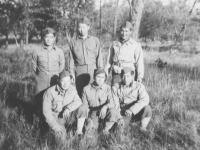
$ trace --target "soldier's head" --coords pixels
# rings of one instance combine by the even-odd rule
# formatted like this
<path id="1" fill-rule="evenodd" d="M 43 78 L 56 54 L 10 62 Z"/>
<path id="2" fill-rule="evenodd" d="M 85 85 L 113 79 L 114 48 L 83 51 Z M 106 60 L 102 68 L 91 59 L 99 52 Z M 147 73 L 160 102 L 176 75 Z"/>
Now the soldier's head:
<path id="1" fill-rule="evenodd" d="M 46 28 L 43 32 L 43 41 L 45 46 L 52 46 L 55 42 L 56 39 L 55 32 L 52 28 Z"/>
<path id="2" fill-rule="evenodd" d="M 120 37 L 122 41 L 126 41 L 131 37 L 132 31 L 132 24 L 131 23 L 127 21 L 126 23 L 125 21 L 125 23 L 121 25 L 120 30 Z"/>
<path id="3" fill-rule="evenodd" d="M 105 70 L 102 68 L 98 68 L 94 70 L 94 81 L 96 85 L 97 83 L 97 86 L 101 86 L 104 82 L 105 83 L 107 76 Z"/>
<path id="4" fill-rule="evenodd" d="M 86 17 L 81 18 L 78 22 L 78 32 L 79 36 L 83 37 L 88 35 L 88 34 L 90 27 L 91 24 L 89 19 Z"/>
<path id="5" fill-rule="evenodd" d="M 69 71 L 65 70 L 63 70 L 59 75 L 59 86 L 60 86 L 62 90 L 67 90 L 71 84 L 72 76 Z"/>
<path id="6" fill-rule="evenodd" d="M 126 67 L 122 69 L 121 74 L 122 82 L 126 85 L 128 86 L 129 85 L 133 82 L 135 73 L 132 68 L 128 67 Z"/>

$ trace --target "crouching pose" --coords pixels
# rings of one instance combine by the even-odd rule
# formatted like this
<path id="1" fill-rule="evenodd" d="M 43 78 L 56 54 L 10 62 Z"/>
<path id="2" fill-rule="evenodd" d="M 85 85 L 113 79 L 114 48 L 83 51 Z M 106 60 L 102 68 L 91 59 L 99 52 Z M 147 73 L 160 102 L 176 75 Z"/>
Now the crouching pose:
<path id="1" fill-rule="evenodd" d="M 116 109 L 112 108 L 114 107 L 114 103 L 112 97 L 111 89 L 109 85 L 105 84 L 106 76 L 107 78 L 105 70 L 101 68 L 98 68 L 94 70 L 94 82 L 86 86 L 83 90 L 82 99 L 85 106 L 87 107 L 88 111 L 88 118 L 90 126 L 89 134 L 94 133 L 92 132 L 98 129 L 99 129 L 99 123 L 105 122 L 104 123 L 103 128 L 103 132 L 106 133 L 108 133 L 109 129 L 112 127 L 115 122 L 115 118 L 110 117 L 115 115 L 111 115 L 114 114 L 116 114 Z"/>
<path id="2" fill-rule="evenodd" d="M 125 119 L 129 121 L 141 121 L 141 125 L 140 129 L 144 131 L 146 131 L 146 129 L 152 115 L 152 111 L 150 106 L 148 105 L 149 103 L 149 97 L 143 84 L 138 82 L 134 81 L 134 72 L 131 68 L 127 67 L 122 69 L 121 76 L 122 80 L 120 83 L 116 83 L 112 88 L 113 96 L 117 109 L 119 110 L 119 114 L 116 114 L 117 121 L 118 125 L 122 127 L 122 132 L 125 123 L 124 120 Z"/>
<path id="3" fill-rule="evenodd" d="M 64 140 L 66 135 L 65 124 L 69 122 L 72 118 L 77 120 L 77 135 L 82 134 L 82 130 L 86 116 L 87 116 L 87 110 L 82 104 L 82 102 L 78 95 L 75 87 L 71 85 L 71 75 L 68 71 L 64 71 L 59 74 L 59 81 L 57 85 L 53 86 L 47 90 L 44 94 L 43 101 L 43 113 L 46 119 L 46 121 L 50 127 L 52 129 L 55 131 L 55 135 L 60 139 Z"/>

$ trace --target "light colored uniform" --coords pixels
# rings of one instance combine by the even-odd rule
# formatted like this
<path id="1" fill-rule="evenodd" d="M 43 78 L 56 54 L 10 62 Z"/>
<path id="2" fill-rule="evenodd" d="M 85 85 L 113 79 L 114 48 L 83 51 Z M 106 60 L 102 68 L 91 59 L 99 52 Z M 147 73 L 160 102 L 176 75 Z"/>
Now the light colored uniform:
<path id="1" fill-rule="evenodd" d="M 116 83 L 112 88 L 113 97 L 115 104 L 115 108 L 119 111 L 117 112 L 119 113 L 115 114 L 116 120 L 117 120 L 123 117 L 123 118 L 127 118 L 125 115 L 125 111 L 128 110 L 130 110 L 133 114 L 129 119 L 128 121 L 130 121 L 130 119 L 134 119 L 136 121 L 142 120 L 145 118 L 150 118 L 152 115 L 152 111 L 150 106 L 149 105 L 149 96 L 143 84 L 135 81 L 133 81 L 130 86 L 127 86 L 122 83 Z"/>
<path id="2" fill-rule="evenodd" d="M 62 50 L 55 46 L 51 50 L 47 50 L 47 48 L 43 45 L 41 48 L 41 49 L 34 51 L 32 55 L 32 66 L 33 70 L 36 74 L 36 79 L 37 85 L 36 90 L 36 94 L 44 90 L 53 85 L 57 84 L 57 82 L 58 76 L 61 71 L 63 71 L 65 65 L 65 61 L 64 54 Z"/>
<path id="3" fill-rule="evenodd" d="M 95 128 L 97 128 L 99 124 L 99 113 L 102 107 L 106 105 L 108 108 L 106 118 L 105 116 L 106 121 L 111 122 L 115 122 L 115 119 L 109 117 L 114 115 L 110 115 L 116 111 L 116 109 L 114 109 L 114 104 L 113 100 L 110 86 L 104 83 L 101 87 L 97 88 L 92 84 L 87 85 L 83 90 L 82 98 L 84 106 L 85 106 L 88 108 L 89 112 L 89 118 L 91 118 L 94 123 Z"/>
<path id="4" fill-rule="evenodd" d="M 131 38 L 129 40 L 124 43 L 122 43 L 118 41 L 114 41 L 110 49 L 109 50 L 109 54 L 108 54 L 106 67 L 108 68 L 112 67 L 111 68 L 115 65 L 121 68 L 126 67 L 130 67 L 135 71 L 136 71 L 136 79 L 141 78 L 141 80 L 144 76 L 144 66 L 143 53 L 142 49 L 141 44 L 135 41 Z M 113 86 L 115 83 L 119 83 L 121 80 L 120 75 L 116 73 L 113 70 L 112 74 L 114 78 L 115 75 L 119 75 L 118 76 L 115 82 L 114 80 L 112 84 Z"/>
<path id="5" fill-rule="evenodd" d="M 74 117 L 79 118 L 86 117 L 87 115 L 87 110 L 82 106 L 82 102 L 78 95 L 75 87 L 71 85 L 67 91 L 62 91 L 59 85 L 55 85 L 47 90 L 44 94 L 43 99 L 43 113 L 45 117 L 46 121 L 50 127 L 54 130 L 60 125 L 63 127 L 67 120 L 67 118 L 63 118 L 62 114 L 65 109 L 69 109 L 70 111 L 71 116 L 70 118 Z"/>

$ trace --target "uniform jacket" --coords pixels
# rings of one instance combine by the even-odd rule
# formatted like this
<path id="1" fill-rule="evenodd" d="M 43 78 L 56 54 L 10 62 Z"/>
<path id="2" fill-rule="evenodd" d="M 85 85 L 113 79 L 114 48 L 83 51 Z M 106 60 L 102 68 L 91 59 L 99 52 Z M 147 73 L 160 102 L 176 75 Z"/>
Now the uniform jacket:
<path id="1" fill-rule="evenodd" d="M 69 71 L 70 69 L 73 73 L 74 66 L 80 65 L 92 64 L 96 64 L 97 67 L 103 67 L 103 62 L 102 55 L 100 47 L 100 43 L 98 39 L 98 38 L 89 35 L 86 39 L 81 39 L 83 38 L 78 37 L 72 40 L 70 44 L 69 59 Z"/>
<path id="2" fill-rule="evenodd" d="M 148 105 L 149 103 L 149 96 L 143 84 L 133 81 L 130 86 L 126 86 L 122 83 L 116 83 L 112 88 L 113 100 L 114 98 L 115 106 L 118 110 L 119 109 L 121 105 L 130 105 L 131 103 L 131 107 L 129 108 L 132 112 L 134 115 L 138 113 L 143 107 Z"/>
<path id="3" fill-rule="evenodd" d="M 82 98 L 83 102 L 83 103 L 87 108 L 91 109 L 100 108 L 105 105 L 109 108 L 113 108 L 114 107 L 114 103 L 113 100 L 110 86 L 104 83 L 101 87 L 97 88 L 92 84 L 94 83 L 87 85 L 83 90 Z"/>
<path id="4" fill-rule="evenodd" d="M 144 74 L 144 66 L 143 53 L 142 49 L 141 44 L 135 41 L 131 38 L 129 40 L 122 44 L 122 43 L 118 41 L 114 41 L 111 46 L 109 50 L 109 53 L 107 59 L 107 66 L 108 68 L 115 64 L 120 67 L 131 67 L 135 70 L 137 70 L 137 78 L 143 78 Z"/>
<path id="5" fill-rule="evenodd" d="M 52 48 L 54 49 L 48 50 L 44 47 L 46 46 L 42 46 L 41 49 L 37 50 L 34 51 L 32 55 L 32 64 L 33 70 L 36 74 L 40 72 L 47 73 L 57 73 L 57 74 L 64 70 L 65 62 L 64 54 L 62 50 L 55 46 Z"/>
<path id="6" fill-rule="evenodd" d="M 75 87 L 71 85 L 67 91 L 62 91 L 59 85 L 55 85 L 50 88 L 44 93 L 43 100 L 43 113 L 46 119 L 46 121 L 49 125 L 49 126 L 53 128 L 58 125 L 57 120 L 59 113 L 68 108 L 70 111 L 71 112 L 75 110 L 82 105 L 82 102 L 78 95 Z"/>

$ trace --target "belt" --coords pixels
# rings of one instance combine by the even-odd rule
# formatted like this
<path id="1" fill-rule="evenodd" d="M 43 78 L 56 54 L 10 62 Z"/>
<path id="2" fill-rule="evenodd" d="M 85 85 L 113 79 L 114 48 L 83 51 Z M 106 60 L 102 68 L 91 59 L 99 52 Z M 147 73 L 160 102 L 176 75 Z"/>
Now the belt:
<path id="1" fill-rule="evenodd" d="M 107 104 L 104 104 L 99 106 L 93 107 L 89 107 L 90 111 L 95 111 L 99 110 L 105 105 Z"/>
<path id="2" fill-rule="evenodd" d="M 92 66 L 97 64 L 76 64 L 76 66 Z"/>
<path id="3" fill-rule="evenodd" d="M 113 66 L 114 65 L 121 67 L 134 67 L 134 66 L 133 62 L 123 62 L 117 61 L 119 62 L 113 62 Z"/>
<path id="4" fill-rule="evenodd" d="M 38 74 L 51 75 L 58 74 L 58 72 L 39 72 Z"/>

